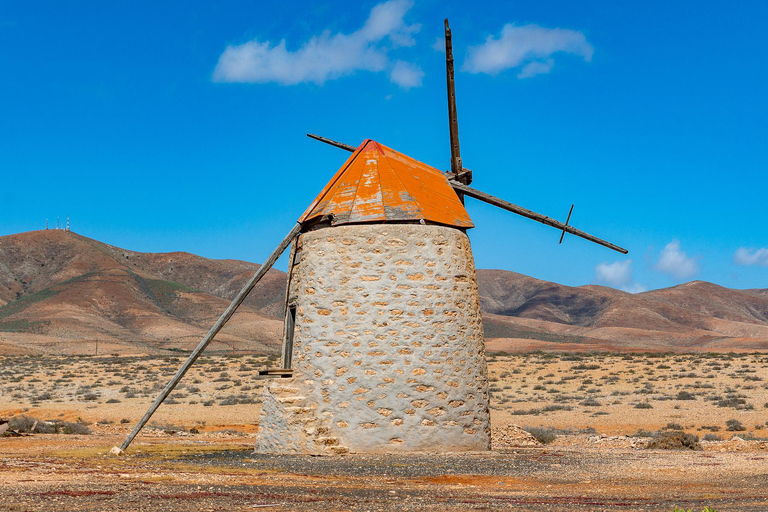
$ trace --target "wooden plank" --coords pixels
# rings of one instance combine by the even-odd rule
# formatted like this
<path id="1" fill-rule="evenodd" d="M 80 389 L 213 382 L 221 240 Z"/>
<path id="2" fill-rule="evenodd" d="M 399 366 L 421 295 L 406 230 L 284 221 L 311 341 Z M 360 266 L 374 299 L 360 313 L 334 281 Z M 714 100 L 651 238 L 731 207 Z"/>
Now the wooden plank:
<path id="1" fill-rule="evenodd" d="M 525 217 L 556 228 L 593 242 L 623 254 L 628 254 L 627 250 L 611 243 L 553 219 L 496 197 L 452 180 L 449 180 L 450 185 L 456 190 L 466 195 Z"/>
<path id="2" fill-rule="evenodd" d="M 452 48 L 452 34 L 449 26 L 448 19 L 445 19 L 445 43 L 446 65 L 448 103 L 449 129 L 451 156 L 451 170 L 456 177 L 461 173 L 462 169 L 458 131 L 457 112 L 455 92 L 454 63 Z M 470 183 L 460 180 L 466 184 Z"/>
<path id="3" fill-rule="evenodd" d="M 202 340 L 174 376 L 168 383 L 120 447 L 121 452 L 126 450 L 135 437 L 149 420 L 160 405 L 172 391 L 205 349 L 235 312 L 255 286 L 273 265 L 300 232 L 302 225 L 297 223 L 238 294 L 229 306 Z"/>
<path id="4" fill-rule="evenodd" d="M 356 149 L 356 147 L 343 143 L 336 141 L 314 134 L 307 134 L 307 136 L 314 139 L 336 147 L 346 150 L 353 153 Z"/>

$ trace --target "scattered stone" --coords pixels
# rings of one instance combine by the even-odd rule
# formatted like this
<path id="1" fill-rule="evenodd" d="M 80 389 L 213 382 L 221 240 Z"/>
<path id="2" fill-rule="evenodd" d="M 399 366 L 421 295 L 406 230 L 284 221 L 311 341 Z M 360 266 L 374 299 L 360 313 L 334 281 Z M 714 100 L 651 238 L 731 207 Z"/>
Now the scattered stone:
<path id="1" fill-rule="evenodd" d="M 116 446 L 114 446 L 110 449 L 109 454 L 115 456 L 119 456 L 124 454 L 124 451 L 118 447 Z"/>
<path id="2" fill-rule="evenodd" d="M 517 425 L 513 424 L 509 424 L 493 428 L 491 437 L 493 450 L 513 448 L 516 447 L 534 447 L 543 445 L 534 436 Z"/>

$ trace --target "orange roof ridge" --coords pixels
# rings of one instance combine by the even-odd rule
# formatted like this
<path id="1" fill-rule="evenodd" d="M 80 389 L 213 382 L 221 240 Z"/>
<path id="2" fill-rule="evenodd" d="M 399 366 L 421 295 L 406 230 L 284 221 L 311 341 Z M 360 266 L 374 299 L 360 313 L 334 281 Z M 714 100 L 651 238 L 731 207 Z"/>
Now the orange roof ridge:
<path id="1" fill-rule="evenodd" d="M 332 225 L 368 222 L 411 221 L 422 221 L 469 229 L 474 226 L 470 218 L 444 174 L 439 170 L 367 138 L 354 152 L 323 189 L 298 221 L 303 222 L 323 216 L 333 215 Z"/>

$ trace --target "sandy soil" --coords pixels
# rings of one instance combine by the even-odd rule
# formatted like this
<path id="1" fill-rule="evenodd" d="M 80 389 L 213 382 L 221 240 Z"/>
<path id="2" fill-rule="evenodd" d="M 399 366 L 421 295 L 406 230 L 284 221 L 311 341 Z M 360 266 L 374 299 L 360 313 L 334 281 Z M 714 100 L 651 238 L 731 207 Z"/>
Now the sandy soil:
<path id="1" fill-rule="evenodd" d="M 186 437 L 142 435 L 129 456 L 111 457 L 104 455 L 106 448 L 121 441 L 123 432 L 105 432 L 88 436 L 39 435 L 0 441 L 0 510 L 164 510 L 360 510 L 509 510 L 670 511 L 676 506 L 700 510 L 708 505 L 720 511 L 768 510 L 768 455 L 765 451 L 733 452 L 693 452 L 608 449 L 599 446 L 522 448 L 478 454 L 318 457 L 253 455 L 251 436 L 204 434 Z"/>

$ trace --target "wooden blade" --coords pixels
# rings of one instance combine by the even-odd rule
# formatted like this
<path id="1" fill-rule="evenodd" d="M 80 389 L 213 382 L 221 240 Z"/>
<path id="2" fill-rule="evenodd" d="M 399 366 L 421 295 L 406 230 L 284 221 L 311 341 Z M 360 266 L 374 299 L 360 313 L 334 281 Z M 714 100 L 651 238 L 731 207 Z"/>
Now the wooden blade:
<path id="1" fill-rule="evenodd" d="M 623 254 L 627 254 L 628 250 L 553 219 L 488 194 L 452 180 L 448 181 L 454 189 L 466 195 L 536 221 L 562 230 L 569 233 L 593 242 Z"/>
<path id="2" fill-rule="evenodd" d="M 314 134 L 307 134 L 307 136 L 314 139 L 336 147 L 346 150 L 353 153 L 356 149 L 356 147 L 343 143 L 336 141 Z"/>
<path id="3" fill-rule="evenodd" d="M 449 125 L 450 148 L 451 150 L 451 170 L 454 175 L 459 176 L 462 170 L 462 162 L 461 158 L 458 131 L 457 112 L 455 90 L 454 67 L 454 62 L 452 48 L 452 33 L 447 19 L 445 19 L 445 42 L 446 64 L 447 86 Z M 459 179 L 463 184 L 469 184 L 471 179 Z"/>

